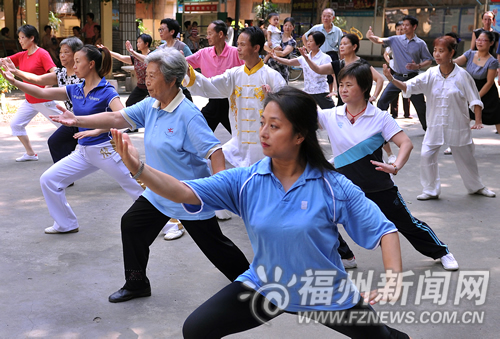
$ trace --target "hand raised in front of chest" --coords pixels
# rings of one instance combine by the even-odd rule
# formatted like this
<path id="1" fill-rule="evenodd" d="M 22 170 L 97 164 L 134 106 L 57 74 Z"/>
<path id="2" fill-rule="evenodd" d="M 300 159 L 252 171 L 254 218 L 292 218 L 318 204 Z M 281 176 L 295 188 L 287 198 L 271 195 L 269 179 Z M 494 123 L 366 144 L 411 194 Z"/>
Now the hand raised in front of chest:
<path id="1" fill-rule="evenodd" d="M 62 124 L 66 126 L 77 126 L 78 121 L 76 116 L 70 111 L 63 107 L 59 105 L 55 106 L 63 113 L 59 115 L 50 115 L 49 117 L 55 122 L 61 123 Z"/>

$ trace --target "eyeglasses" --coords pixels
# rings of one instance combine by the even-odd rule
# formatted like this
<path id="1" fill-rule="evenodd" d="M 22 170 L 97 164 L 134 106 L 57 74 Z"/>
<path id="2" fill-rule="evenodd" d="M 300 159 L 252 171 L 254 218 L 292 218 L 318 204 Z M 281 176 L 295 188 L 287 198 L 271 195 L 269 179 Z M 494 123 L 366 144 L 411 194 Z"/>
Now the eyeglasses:
<path id="1" fill-rule="evenodd" d="M 161 33 L 164 31 L 166 31 L 166 29 L 164 28 L 160 28 L 159 27 L 158 32 Z"/>

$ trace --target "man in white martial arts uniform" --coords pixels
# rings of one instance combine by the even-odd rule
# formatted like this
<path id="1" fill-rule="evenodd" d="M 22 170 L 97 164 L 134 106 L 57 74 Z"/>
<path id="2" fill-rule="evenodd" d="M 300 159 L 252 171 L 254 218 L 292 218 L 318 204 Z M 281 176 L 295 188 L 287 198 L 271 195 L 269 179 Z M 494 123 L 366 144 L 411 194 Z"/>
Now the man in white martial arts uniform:
<path id="1" fill-rule="evenodd" d="M 232 68 L 217 76 L 207 78 L 190 67 L 185 82 L 192 94 L 212 98 L 229 98 L 230 106 L 229 118 L 231 126 L 232 138 L 223 147 L 224 156 L 229 164 L 235 167 L 248 167 L 264 157 L 259 138 L 260 120 L 263 110 L 263 101 L 267 91 L 276 91 L 285 86 L 286 82 L 280 74 L 263 63 L 259 56 L 265 42 L 265 36 L 261 29 L 256 27 L 249 27 L 244 29 L 238 38 L 238 57 L 246 63 L 241 66 Z M 230 219 L 230 214 L 225 211 L 217 211 L 216 214 L 219 219 Z"/>
<path id="2" fill-rule="evenodd" d="M 205 77 L 201 74 L 196 72 L 190 67 L 189 74 L 186 78 L 187 86 L 193 95 L 203 96 L 209 98 L 230 98 L 230 120 L 232 132 L 232 139 L 222 146 L 224 154 L 228 162 L 235 167 L 248 167 L 264 157 L 259 139 L 260 117 L 263 110 L 263 102 L 267 90 L 275 92 L 287 84 L 280 74 L 263 63 L 259 56 L 259 52 L 263 47 L 265 40 L 262 30 L 256 27 L 247 27 L 238 38 L 238 55 L 246 64 L 226 70 L 223 74 L 209 78 Z"/>

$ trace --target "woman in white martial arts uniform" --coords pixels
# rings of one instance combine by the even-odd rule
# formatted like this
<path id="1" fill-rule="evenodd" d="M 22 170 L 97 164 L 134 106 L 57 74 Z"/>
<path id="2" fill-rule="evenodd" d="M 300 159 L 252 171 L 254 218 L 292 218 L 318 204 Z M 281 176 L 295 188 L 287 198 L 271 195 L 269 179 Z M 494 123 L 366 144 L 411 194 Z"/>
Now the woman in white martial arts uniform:
<path id="1" fill-rule="evenodd" d="M 115 179 L 134 201 L 143 193 L 143 189 L 135 180 L 131 178 L 129 172 L 112 146 L 110 133 L 102 130 L 89 130 L 85 128 L 80 128 L 81 137 L 79 149 L 50 167 L 40 178 L 41 187 L 50 213 L 54 221 L 54 225 L 45 229 L 45 233 L 49 234 L 78 232 L 79 226 L 76 216 L 66 200 L 65 189 L 71 183 L 101 169 Z M 111 57 L 107 48 L 101 49 L 86 44 L 81 50 L 75 53 L 75 73 L 77 77 L 85 79 L 84 83 L 69 85 L 64 88 L 50 88 L 44 89 L 15 80 L 10 72 L 2 72 L 8 81 L 26 93 L 36 97 L 50 98 L 56 100 L 70 100 L 73 105 L 74 115 L 89 115 L 110 110 L 121 110 L 123 106 L 115 89 L 104 77 L 111 69 Z"/>
<path id="2" fill-rule="evenodd" d="M 473 79 L 467 71 L 455 65 L 452 59 L 456 50 L 456 40 L 448 36 L 444 36 L 434 39 L 434 57 L 438 66 L 430 69 L 406 82 L 402 82 L 392 77 L 388 68 L 384 65 L 384 74 L 389 81 L 404 92 L 404 97 L 410 97 L 411 95 L 423 93 L 427 99 L 427 130 L 423 142 L 421 152 L 421 183 L 423 187 L 423 193 L 417 196 L 418 200 L 438 199 L 441 189 L 437 158 L 440 147 L 445 143 L 451 147 L 453 157 L 468 193 L 481 195 L 489 197 L 495 197 L 495 193 L 486 188 L 479 175 L 477 162 L 474 156 L 474 145 L 471 134 L 471 129 L 482 129 L 482 111 L 483 105 Z M 469 108 L 474 111 L 476 119 L 475 124 L 470 128 Z"/>

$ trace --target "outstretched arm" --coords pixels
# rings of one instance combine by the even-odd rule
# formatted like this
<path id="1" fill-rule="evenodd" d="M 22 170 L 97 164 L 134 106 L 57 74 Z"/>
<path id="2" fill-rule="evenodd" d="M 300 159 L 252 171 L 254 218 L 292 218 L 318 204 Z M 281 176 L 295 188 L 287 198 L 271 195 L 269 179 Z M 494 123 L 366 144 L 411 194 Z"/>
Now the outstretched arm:
<path id="1" fill-rule="evenodd" d="M 5 71 L 0 70 L 0 72 L 6 80 L 8 80 L 11 84 L 15 86 L 25 93 L 37 98 L 41 98 L 51 100 L 59 100 L 63 101 L 68 100 L 68 96 L 64 87 L 54 88 L 41 88 L 37 86 L 16 80 L 10 71 L 7 70 Z"/>
<path id="2" fill-rule="evenodd" d="M 407 87 L 405 83 L 398 80 L 394 78 L 393 77 L 387 65 L 385 63 L 383 66 L 383 72 L 387 79 L 394 85 L 401 90 L 406 93 Z"/>
<path id="3" fill-rule="evenodd" d="M 123 55 L 112 51 L 110 49 L 110 53 L 112 57 L 124 63 L 128 64 L 132 64 L 132 62 L 130 56 Z M 97 45 L 98 48 L 104 48 L 105 46 L 101 44 Z"/>
<path id="4" fill-rule="evenodd" d="M 5 69 L 9 71 L 15 76 L 19 77 L 19 78 L 32 84 L 36 84 L 42 86 L 46 86 L 57 85 L 57 76 L 55 72 L 47 73 L 42 75 L 38 75 L 17 69 L 11 59 L 7 58 L 2 58 L 2 63 Z"/>
<path id="5" fill-rule="evenodd" d="M 290 66 L 300 66 L 300 62 L 296 59 L 298 58 L 289 59 L 283 58 L 276 56 L 276 52 L 274 50 L 272 53 L 272 58 L 276 60 L 279 63 Z"/>
<path id="6" fill-rule="evenodd" d="M 120 132 L 113 128 L 111 132 L 116 144 L 116 150 L 120 155 L 124 163 L 132 174 L 138 178 L 149 188 L 154 192 L 168 199 L 177 203 L 183 203 L 195 205 L 200 205 L 201 202 L 192 190 L 187 186 L 175 178 L 167 174 L 157 170 L 147 165 L 143 165 L 140 161 L 138 152 L 133 145 L 128 135 Z M 142 173 L 138 173 L 142 168 Z M 217 150 L 213 155 L 218 152 Z"/>
<path id="7" fill-rule="evenodd" d="M 326 75 L 330 75 L 330 74 L 334 73 L 331 63 L 320 65 L 315 64 L 309 57 L 305 48 L 306 47 L 302 47 L 298 49 L 302 55 L 309 66 L 315 73 Z"/>
<path id="8" fill-rule="evenodd" d="M 65 109 L 64 107 L 57 105 L 57 108 L 63 112 L 61 115 L 49 116 L 54 121 L 60 123 L 66 126 L 73 126 L 77 127 L 105 129 L 116 128 L 124 128 L 131 127 L 129 123 L 124 119 L 120 111 L 123 107 L 123 105 L 119 99 L 120 98 L 116 98 L 110 102 L 110 107 L 114 112 L 106 112 L 84 116 L 76 116 L 71 112 Z"/>
<path id="9" fill-rule="evenodd" d="M 370 25 L 368 32 L 367 30 L 366 36 L 368 39 L 374 43 L 381 44 L 383 44 L 386 39 L 378 37 L 379 36 L 374 35 L 373 30 L 372 32 L 372 28 Z"/>

